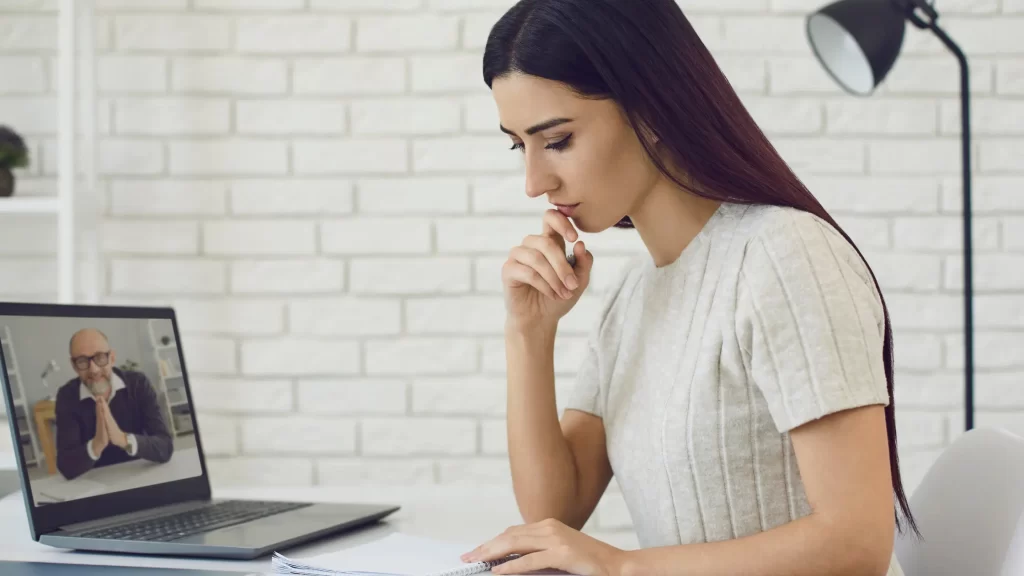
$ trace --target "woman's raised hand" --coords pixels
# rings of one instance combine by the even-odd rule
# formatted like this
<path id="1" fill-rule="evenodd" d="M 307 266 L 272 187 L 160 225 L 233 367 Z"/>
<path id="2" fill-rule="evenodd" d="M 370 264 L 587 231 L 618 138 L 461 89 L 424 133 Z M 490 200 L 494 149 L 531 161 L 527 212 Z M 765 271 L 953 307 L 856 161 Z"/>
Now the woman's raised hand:
<path id="1" fill-rule="evenodd" d="M 514 328 L 525 330 L 541 327 L 555 328 L 560 318 L 571 310 L 589 283 L 594 256 L 585 247 L 583 241 L 577 242 L 578 234 L 568 217 L 553 208 L 543 214 L 542 234 L 525 236 L 521 245 L 512 248 L 502 270 L 502 276 L 508 320 Z M 573 253 L 576 263 L 574 268 L 567 260 L 565 248 L 566 242 L 575 242 Z"/>

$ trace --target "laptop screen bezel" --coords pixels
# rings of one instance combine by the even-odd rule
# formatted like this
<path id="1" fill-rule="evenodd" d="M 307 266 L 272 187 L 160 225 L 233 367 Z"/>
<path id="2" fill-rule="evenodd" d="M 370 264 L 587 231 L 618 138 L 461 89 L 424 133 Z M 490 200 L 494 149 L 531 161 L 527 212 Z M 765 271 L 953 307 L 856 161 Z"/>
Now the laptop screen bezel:
<path id="1" fill-rule="evenodd" d="M 3 383 L 4 399 L 33 540 L 38 540 L 40 535 L 54 532 L 62 526 L 101 519 L 191 500 L 206 500 L 211 498 L 211 489 L 184 354 L 180 346 L 182 342 L 174 309 L 169 307 L 137 307 L 92 305 L 43 304 L 0 303 L 0 317 L 7 316 L 66 318 L 138 319 L 159 319 L 171 321 L 175 341 L 179 343 L 179 354 L 184 387 L 189 405 L 197 451 L 201 468 L 201 476 L 177 480 L 59 503 L 50 503 L 36 507 L 18 434 L 10 380 L 7 373 L 7 360 L 0 349 L 0 377 Z"/>

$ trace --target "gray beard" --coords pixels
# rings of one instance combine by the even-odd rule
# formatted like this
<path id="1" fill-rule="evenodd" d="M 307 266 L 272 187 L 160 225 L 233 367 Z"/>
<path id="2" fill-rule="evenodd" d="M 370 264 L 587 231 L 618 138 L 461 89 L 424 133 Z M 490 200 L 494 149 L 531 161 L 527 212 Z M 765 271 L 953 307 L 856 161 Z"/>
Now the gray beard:
<path id="1" fill-rule="evenodd" d="M 109 379 L 103 379 L 87 385 L 91 392 L 94 396 L 99 397 L 105 396 L 111 387 Z"/>

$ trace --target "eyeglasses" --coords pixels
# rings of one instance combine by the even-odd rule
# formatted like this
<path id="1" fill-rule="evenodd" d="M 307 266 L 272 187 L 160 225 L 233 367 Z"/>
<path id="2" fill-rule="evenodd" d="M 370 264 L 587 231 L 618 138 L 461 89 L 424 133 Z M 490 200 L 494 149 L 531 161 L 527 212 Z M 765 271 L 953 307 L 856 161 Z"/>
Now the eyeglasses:
<path id="1" fill-rule="evenodd" d="M 90 362 L 94 362 L 99 367 L 104 367 L 109 363 L 110 351 L 106 351 L 104 352 L 99 352 L 91 356 L 80 356 L 72 358 L 72 362 L 75 368 L 79 370 L 86 370 L 90 367 Z"/>

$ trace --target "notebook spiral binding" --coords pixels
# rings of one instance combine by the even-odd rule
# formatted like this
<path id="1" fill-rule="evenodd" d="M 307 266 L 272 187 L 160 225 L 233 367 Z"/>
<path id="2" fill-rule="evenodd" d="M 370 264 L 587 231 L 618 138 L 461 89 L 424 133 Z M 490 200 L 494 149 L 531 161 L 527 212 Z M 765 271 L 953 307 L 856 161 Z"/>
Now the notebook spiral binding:
<path id="1" fill-rule="evenodd" d="M 512 555 L 503 558 L 487 561 L 476 562 L 456 569 L 428 575 L 426 576 L 469 576 L 477 574 L 490 569 L 501 564 L 511 561 L 519 557 L 519 555 Z"/>
<path id="2" fill-rule="evenodd" d="M 315 574 L 323 576 L 330 574 L 339 575 L 368 576 L 381 573 L 346 571 L 333 571 L 299 564 L 275 552 L 272 558 L 273 574 L 302 574 L 311 575 Z M 499 565 L 521 557 L 519 554 L 513 554 L 506 557 L 493 560 L 468 563 L 458 568 L 430 574 L 425 576 L 469 576 L 479 574 Z"/>

